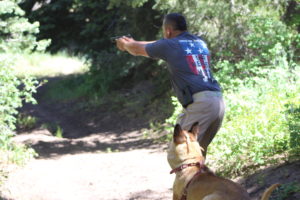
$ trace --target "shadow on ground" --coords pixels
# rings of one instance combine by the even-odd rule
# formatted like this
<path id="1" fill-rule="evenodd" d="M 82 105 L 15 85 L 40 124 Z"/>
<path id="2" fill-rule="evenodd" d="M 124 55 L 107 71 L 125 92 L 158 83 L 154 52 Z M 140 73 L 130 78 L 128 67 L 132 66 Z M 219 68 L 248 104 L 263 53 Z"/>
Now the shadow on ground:
<path id="1" fill-rule="evenodd" d="M 151 98 L 145 98 L 142 96 L 148 96 L 150 97 L 154 95 L 153 84 L 146 81 L 129 90 L 117 92 L 118 100 L 109 100 L 96 107 L 85 107 L 89 104 L 84 99 L 70 100 L 52 100 L 49 95 L 63 95 L 64 90 L 69 91 L 60 84 L 65 84 L 66 86 L 74 84 L 79 81 L 72 81 L 67 84 L 63 83 L 68 77 L 48 78 L 48 83 L 39 88 L 35 97 L 39 103 L 35 105 L 29 104 L 24 105 L 20 112 L 26 116 L 36 117 L 37 121 L 33 130 L 18 130 L 18 134 L 15 139 L 18 143 L 24 143 L 34 149 L 39 154 L 39 158 L 50 158 L 64 155 L 65 154 L 74 154 L 86 152 L 96 152 L 94 151 L 109 152 L 126 151 L 136 149 L 147 148 L 157 149 L 158 145 L 166 146 L 166 144 L 157 144 L 155 140 L 143 137 L 143 131 L 148 129 L 151 121 L 162 121 L 173 112 L 171 102 L 164 102 L 164 113 L 160 110 L 162 106 L 152 106 Z M 60 129 L 64 138 L 54 137 Z M 49 91 L 56 87 L 61 88 L 51 92 Z"/>
<path id="2" fill-rule="evenodd" d="M 25 144 L 30 147 L 34 149 L 38 154 L 38 159 L 45 159 L 54 158 L 69 154 L 90 153 L 100 152 L 105 153 L 117 152 L 134 150 L 139 149 L 153 149 L 153 151 L 160 151 L 165 150 L 167 146 L 166 142 L 159 142 L 155 139 L 143 138 L 141 133 L 136 131 L 130 132 L 125 132 L 121 135 L 113 133 L 104 133 L 94 134 L 84 137 L 75 139 L 73 138 L 59 138 L 52 136 L 50 132 L 45 129 L 40 129 L 42 130 L 37 130 L 27 133 L 20 134 L 14 137 L 14 142 Z"/>

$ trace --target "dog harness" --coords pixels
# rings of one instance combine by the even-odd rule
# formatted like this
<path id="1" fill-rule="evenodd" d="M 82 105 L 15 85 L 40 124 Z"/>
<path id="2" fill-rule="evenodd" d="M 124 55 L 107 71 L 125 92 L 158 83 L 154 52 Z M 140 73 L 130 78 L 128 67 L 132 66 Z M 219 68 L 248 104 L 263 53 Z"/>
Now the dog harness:
<path id="1" fill-rule="evenodd" d="M 187 190 L 189 186 L 195 179 L 198 175 L 205 172 L 208 168 L 205 166 L 203 161 L 199 161 L 201 162 L 194 163 L 184 164 L 176 168 L 171 170 L 170 174 L 175 173 L 189 167 L 196 166 L 200 167 L 199 168 L 199 170 L 187 184 L 184 189 L 180 200 L 187 200 Z"/>

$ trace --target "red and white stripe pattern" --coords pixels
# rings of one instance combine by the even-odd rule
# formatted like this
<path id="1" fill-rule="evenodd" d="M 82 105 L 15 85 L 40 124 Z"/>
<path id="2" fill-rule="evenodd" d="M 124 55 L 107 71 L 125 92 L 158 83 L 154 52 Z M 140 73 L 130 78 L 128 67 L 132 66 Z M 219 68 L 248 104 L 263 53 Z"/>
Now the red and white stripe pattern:
<path id="1" fill-rule="evenodd" d="M 190 69 L 194 74 L 203 76 L 203 79 L 206 83 L 210 78 L 211 80 L 210 69 L 210 57 L 209 52 L 205 43 L 201 40 L 179 40 L 179 42 L 185 53 L 186 58 Z"/>

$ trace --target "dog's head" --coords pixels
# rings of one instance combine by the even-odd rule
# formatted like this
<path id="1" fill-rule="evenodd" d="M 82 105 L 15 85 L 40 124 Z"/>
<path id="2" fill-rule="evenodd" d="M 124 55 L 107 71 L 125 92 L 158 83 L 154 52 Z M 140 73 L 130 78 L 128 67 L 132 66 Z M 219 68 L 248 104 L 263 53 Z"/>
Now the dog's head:
<path id="1" fill-rule="evenodd" d="M 168 152 L 168 161 L 172 169 L 173 169 L 183 164 L 188 164 L 186 163 L 202 161 L 204 160 L 201 150 L 203 150 L 200 146 L 197 140 L 197 136 L 199 132 L 199 126 L 197 121 L 196 123 L 194 123 L 190 130 L 190 131 L 183 130 L 179 124 L 175 125 L 173 136 L 173 140 L 170 145 Z"/>

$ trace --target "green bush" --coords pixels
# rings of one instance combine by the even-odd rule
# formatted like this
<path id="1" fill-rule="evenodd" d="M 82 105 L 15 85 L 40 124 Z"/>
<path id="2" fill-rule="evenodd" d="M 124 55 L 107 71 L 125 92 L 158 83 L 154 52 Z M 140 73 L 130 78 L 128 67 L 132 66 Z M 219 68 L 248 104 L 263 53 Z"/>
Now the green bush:
<path id="1" fill-rule="evenodd" d="M 224 173 L 234 173 L 233 168 L 238 172 L 243 171 L 245 166 L 254 165 L 259 165 L 267 163 L 273 155 L 284 153 L 300 153 L 299 148 L 296 152 L 294 143 L 297 142 L 296 138 L 300 138 L 293 131 L 299 132 L 299 130 L 291 129 L 291 125 L 294 129 L 296 117 L 290 115 L 287 111 L 286 105 L 293 101 L 299 107 L 300 91 L 300 84 L 299 79 L 292 80 L 300 76 L 300 67 L 298 66 L 294 71 L 290 71 L 286 68 L 270 70 L 268 78 L 257 78 L 255 83 L 241 85 L 236 91 L 225 91 L 225 99 L 227 103 L 226 116 L 220 131 L 210 147 L 210 154 L 215 158 L 223 158 L 217 161 Z"/>
<path id="2" fill-rule="evenodd" d="M 18 114 L 18 115 L 16 123 L 17 129 L 22 130 L 29 130 L 35 128 L 37 124 L 37 118 L 33 116 L 24 114 L 22 113 Z"/>
<path id="3" fill-rule="evenodd" d="M 299 150 L 300 148 L 300 103 L 298 102 L 294 102 L 296 103 L 290 103 L 286 105 L 287 109 L 286 111 L 287 117 L 287 123 L 290 134 L 290 139 L 289 144 L 291 147 Z"/>
<path id="4" fill-rule="evenodd" d="M 18 3 L 21 1 L 15 0 L 5 0 L 0 2 L 0 56 L 0 94 L 1 98 L 0 103 L 0 151 L 1 155 L 6 154 L 8 159 L 5 159 L 6 156 L 1 156 L 1 162 L 11 161 L 14 162 L 21 162 L 34 155 L 32 150 L 27 150 L 27 148 L 15 145 L 11 142 L 12 132 L 15 128 L 17 108 L 21 107 L 23 102 L 31 102 L 36 103 L 32 96 L 32 93 L 36 92 L 36 88 L 39 82 L 34 78 L 29 76 L 24 76 L 24 78 L 18 78 L 15 73 L 15 62 L 18 58 L 16 54 L 23 52 L 30 52 L 33 50 L 41 50 L 45 48 L 50 41 L 37 41 L 34 34 L 38 33 L 38 23 L 29 23 L 27 19 L 23 17 L 25 13 L 19 8 Z"/>
<path id="5" fill-rule="evenodd" d="M 296 31 L 291 29 L 281 22 L 272 18 L 264 17 L 250 16 L 247 22 L 248 30 L 248 34 L 245 38 L 243 47 L 245 51 L 242 59 L 237 61 L 223 60 L 218 61 L 214 67 L 217 72 L 216 76 L 222 85 L 223 89 L 235 88 L 241 83 L 254 80 L 253 77 L 265 77 L 269 76 L 269 70 L 288 66 L 292 69 L 295 65 L 295 61 L 299 58 L 295 55 L 296 49 L 300 47 L 300 35 Z"/>

